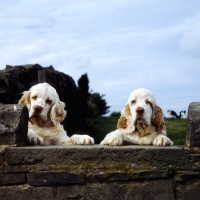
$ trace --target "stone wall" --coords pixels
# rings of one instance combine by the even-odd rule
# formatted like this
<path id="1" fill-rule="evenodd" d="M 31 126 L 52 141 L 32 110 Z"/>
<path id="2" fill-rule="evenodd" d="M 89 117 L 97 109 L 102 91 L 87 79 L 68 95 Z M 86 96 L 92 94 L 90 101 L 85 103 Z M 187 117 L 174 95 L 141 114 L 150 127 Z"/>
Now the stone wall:
<path id="1" fill-rule="evenodd" d="M 25 146 L 18 140 L 13 140 L 9 144 L 1 138 L 8 134 L 15 135 L 16 139 L 22 130 L 22 140 L 24 140 L 26 126 L 22 129 L 17 124 L 21 124 L 21 119 L 22 113 L 26 112 L 22 106 L 12 111 L 13 106 L 3 105 L 0 110 L 0 117 L 3 113 L 4 122 L 0 121 L 1 126 L 0 131 L 1 150 L 0 159 L 0 199 L 21 199 L 38 199 L 47 200 L 54 199 L 59 200 L 76 199 L 121 200 L 137 199 L 160 200 L 200 200 L 200 148 L 191 144 L 192 136 L 187 137 L 187 146 L 160 147 L 148 146 L 131 145 L 116 147 L 110 147 L 97 145 L 91 146 Z M 188 128 L 187 134 L 193 135 L 193 131 L 198 130 L 197 126 L 199 126 L 197 122 L 196 112 L 200 113 L 199 107 L 200 103 L 193 103 L 189 105 Z M 17 112 L 14 116 L 19 116 L 19 120 L 14 126 L 10 123 L 5 130 L 5 125 L 9 112 Z M 199 133 L 195 131 L 195 138 Z"/>

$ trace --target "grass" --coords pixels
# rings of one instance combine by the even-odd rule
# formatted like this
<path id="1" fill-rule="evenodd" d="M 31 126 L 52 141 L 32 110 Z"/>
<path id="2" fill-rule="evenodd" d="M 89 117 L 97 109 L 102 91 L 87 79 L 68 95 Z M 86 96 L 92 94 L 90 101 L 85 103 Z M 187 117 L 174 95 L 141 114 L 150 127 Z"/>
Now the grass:
<path id="1" fill-rule="evenodd" d="M 118 116 L 112 116 L 108 117 L 99 117 L 92 120 L 90 122 L 93 128 L 93 130 L 95 134 L 95 141 L 97 144 L 101 142 L 106 135 L 108 133 L 112 131 L 116 130 L 117 126 Z M 167 135 L 174 143 L 174 145 L 185 145 L 186 133 L 186 126 L 187 120 L 185 119 L 170 119 L 168 118 L 164 120 L 167 128 Z"/>
<path id="2" fill-rule="evenodd" d="M 187 119 L 171 119 L 167 118 L 169 119 L 165 119 L 165 123 L 167 128 L 167 135 L 174 143 L 174 145 L 185 145 L 186 137 L 186 133 Z"/>

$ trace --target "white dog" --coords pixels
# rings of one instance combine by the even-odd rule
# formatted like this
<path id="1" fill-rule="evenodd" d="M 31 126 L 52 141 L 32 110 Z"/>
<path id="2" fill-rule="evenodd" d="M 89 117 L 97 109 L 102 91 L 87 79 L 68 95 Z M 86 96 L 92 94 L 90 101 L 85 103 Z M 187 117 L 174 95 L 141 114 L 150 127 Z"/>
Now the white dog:
<path id="1" fill-rule="evenodd" d="M 166 128 L 164 123 L 164 119 L 162 109 L 157 105 L 153 94 L 148 90 L 144 88 L 136 90 L 132 92 L 128 99 L 127 103 L 123 109 L 120 117 L 118 121 L 117 127 L 118 129 L 106 135 L 105 139 L 99 144 L 104 145 L 109 145 L 111 146 L 122 145 L 124 141 L 134 144 L 144 145 L 148 145 L 152 144 L 156 146 L 169 146 L 174 144 L 166 135 Z"/>
<path id="2" fill-rule="evenodd" d="M 64 119 L 66 115 L 66 111 L 64 110 L 65 104 L 59 100 L 59 97 L 55 89 L 47 83 L 41 83 L 31 87 L 29 91 L 25 91 L 22 97 L 19 101 L 19 104 L 24 104 L 28 107 L 29 115 L 28 134 L 27 139 L 28 143 L 35 145 L 57 145 L 80 144 L 94 144 L 94 139 L 87 135 L 74 135 L 69 138 L 66 132 L 63 127 L 60 123 Z"/>

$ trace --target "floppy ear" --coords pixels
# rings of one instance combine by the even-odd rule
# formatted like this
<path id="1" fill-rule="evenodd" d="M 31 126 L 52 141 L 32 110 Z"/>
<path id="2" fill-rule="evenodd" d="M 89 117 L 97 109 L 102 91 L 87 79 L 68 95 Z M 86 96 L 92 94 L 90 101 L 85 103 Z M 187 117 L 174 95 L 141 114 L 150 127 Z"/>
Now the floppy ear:
<path id="1" fill-rule="evenodd" d="M 159 106 L 155 105 L 153 116 L 152 120 L 152 124 L 156 126 L 157 131 L 161 133 L 166 134 L 166 129 L 164 121 L 164 116 L 162 110 Z"/>
<path id="2" fill-rule="evenodd" d="M 125 131 L 126 133 L 133 132 L 135 129 L 134 122 L 133 124 L 131 118 L 132 120 L 132 118 L 129 106 L 130 105 L 126 104 L 121 113 L 121 115 L 119 119 L 117 124 L 117 128 Z"/>
<path id="3" fill-rule="evenodd" d="M 64 102 L 59 101 L 59 102 L 54 104 L 51 109 L 50 117 L 52 122 L 53 122 L 54 126 L 56 126 L 59 122 L 63 121 L 66 116 L 66 111 L 64 109 L 65 105 Z"/>
<path id="4" fill-rule="evenodd" d="M 23 91 L 23 96 L 21 98 L 18 102 L 19 104 L 23 104 L 27 106 L 29 111 L 30 109 L 30 103 L 31 105 L 30 98 L 30 91 L 25 91 L 24 93 Z"/>

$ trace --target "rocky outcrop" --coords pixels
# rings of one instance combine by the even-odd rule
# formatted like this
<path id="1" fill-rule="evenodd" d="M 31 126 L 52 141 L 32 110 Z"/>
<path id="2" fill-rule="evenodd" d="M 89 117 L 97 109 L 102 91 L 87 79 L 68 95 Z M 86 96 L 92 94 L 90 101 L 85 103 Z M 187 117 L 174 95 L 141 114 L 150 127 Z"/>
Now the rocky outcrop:
<path id="1" fill-rule="evenodd" d="M 21 97 L 23 91 L 29 90 L 30 87 L 38 83 L 38 79 L 46 82 L 52 85 L 56 89 L 61 101 L 65 102 L 67 112 L 67 116 L 63 123 L 64 127 L 70 137 L 74 132 L 80 131 L 84 131 L 86 127 L 87 102 L 83 95 L 81 90 L 76 85 L 74 81 L 70 76 L 63 73 L 55 70 L 52 66 L 47 67 L 43 67 L 38 64 L 33 65 L 29 65 L 13 66 L 7 65 L 5 69 L 0 71 L 0 103 L 7 104 L 16 104 Z M 40 77 L 40 73 L 38 73 L 42 71 L 45 77 Z"/>
<path id="2" fill-rule="evenodd" d="M 200 147 L 200 102 L 193 102 L 189 104 L 188 113 L 187 133 L 186 142 L 187 146 L 192 147 Z"/>
<path id="3" fill-rule="evenodd" d="M 26 106 L 17 104 L 11 104 L 3 105 L 5 104 L 0 104 L 0 153 L 1 151 L 1 145 L 22 146 L 26 144 L 27 133 L 28 129 L 28 110 Z"/>

